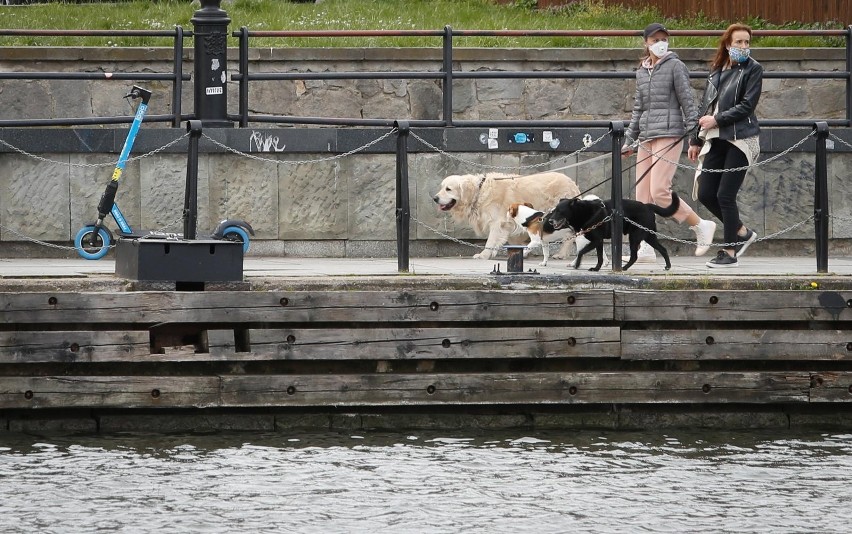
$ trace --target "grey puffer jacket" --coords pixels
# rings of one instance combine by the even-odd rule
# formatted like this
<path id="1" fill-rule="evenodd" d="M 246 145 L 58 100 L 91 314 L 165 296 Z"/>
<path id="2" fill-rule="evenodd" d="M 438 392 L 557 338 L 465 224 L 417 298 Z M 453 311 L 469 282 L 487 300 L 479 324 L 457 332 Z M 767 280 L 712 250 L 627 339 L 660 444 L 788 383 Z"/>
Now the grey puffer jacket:
<path id="1" fill-rule="evenodd" d="M 662 137 L 680 137 L 696 128 L 699 116 L 693 91 L 690 85 L 688 69 L 673 51 L 664 56 L 651 70 L 644 66 L 640 66 L 636 73 L 636 89 L 631 121 L 626 134 L 625 145 L 631 144 L 636 140 L 652 139 Z"/>

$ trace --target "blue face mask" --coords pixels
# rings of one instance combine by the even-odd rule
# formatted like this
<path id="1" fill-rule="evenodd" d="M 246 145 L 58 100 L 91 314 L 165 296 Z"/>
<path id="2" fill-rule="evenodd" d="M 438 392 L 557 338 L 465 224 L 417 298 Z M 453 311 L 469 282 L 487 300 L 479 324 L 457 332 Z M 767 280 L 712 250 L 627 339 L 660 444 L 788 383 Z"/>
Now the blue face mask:
<path id="1" fill-rule="evenodd" d="M 750 48 L 741 48 L 732 46 L 728 48 L 729 55 L 732 62 L 737 63 L 742 63 L 748 60 L 750 56 Z"/>

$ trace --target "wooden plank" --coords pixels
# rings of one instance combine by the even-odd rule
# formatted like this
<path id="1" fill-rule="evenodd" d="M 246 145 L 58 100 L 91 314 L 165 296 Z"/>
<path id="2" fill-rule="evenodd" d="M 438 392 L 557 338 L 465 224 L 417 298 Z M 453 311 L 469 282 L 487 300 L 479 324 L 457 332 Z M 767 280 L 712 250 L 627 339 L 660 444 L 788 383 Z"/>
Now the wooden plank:
<path id="1" fill-rule="evenodd" d="M 622 330 L 622 358 L 641 360 L 836 360 L 852 360 L 852 332 L 844 330 L 731 330 L 718 328 L 693 330 Z"/>
<path id="2" fill-rule="evenodd" d="M 0 295 L 0 324 L 35 323 L 135 323 L 150 324 L 164 322 L 266 322 L 475 321 L 533 320 L 537 321 L 612 320 L 612 292 L 608 290 L 570 291 L 460 291 L 448 290 L 415 292 L 397 291 L 305 292 L 150 292 L 128 293 L 9 293 Z"/>
<path id="3" fill-rule="evenodd" d="M 235 333 L 234 329 L 207 329 L 207 341 L 209 354 L 204 355 L 212 359 L 221 359 L 236 356 Z M 241 355 L 246 353 L 240 353 Z"/>
<path id="4" fill-rule="evenodd" d="M 803 321 L 852 322 L 852 292 L 818 291 L 762 291 L 758 290 L 742 291 L 691 290 L 687 291 L 626 291 L 618 290 L 614 292 L 615 319 L 621 321 L 730 321 L 743 322 L 766 321 Z"/>
<path id="5" fill-rule="evenodd" d="M 121 361 L 140 359 L 150 355 L 150 346 L 149 333 L 145 331 L 16 331 L 14 332 L 0 332 L 0 363 L 71 362 L 98 362 Z"/>
<path id="6" fill-rule="evenodd" d="M 211 355 L 248 359 L 328 359 L 339 360 L 362 359 L 436 359 L 459 358 L 543 358 L 566 357 L 618 357 L 620 348 L 620 334 L 618 327 L 522 327 L 484 328 L 378 328 L 356 329 L 339 328 L 319 329 L 252 329 L 249 333 L 252 354 L 234 352 L 234 332 L 208 334 Z M 216 339 L 220 340 L 221 345 L 213 346 Z"/>
<path id="7" fill-rule="evenodd" d="M 222 377 L 222 407 L 288 406 L 387 406 L 497 404 L 688 403 L 804 403 L 809 399 L 810 376 L 807 372 L 727 373 L 720 372 L 686 373 L 667 372 L 653 373 L 541 373 L 445 374 L 305 375 L 238 375 Z"/>
<path id="8" fill-rule="evenodd" d="M 220 378 L 213 376 L 181 377 L 161 376 L 46 376 L 42 377 L 0 377 L 0 409 L 9 408 L 110 408 L 204 408 L 218 405 Z"/>
<path id="9" fill-rule="evenodd" d="M 852 372 L 833 372 L 821 371 L 812 375 L 811 402 L 852 402 Z"/>

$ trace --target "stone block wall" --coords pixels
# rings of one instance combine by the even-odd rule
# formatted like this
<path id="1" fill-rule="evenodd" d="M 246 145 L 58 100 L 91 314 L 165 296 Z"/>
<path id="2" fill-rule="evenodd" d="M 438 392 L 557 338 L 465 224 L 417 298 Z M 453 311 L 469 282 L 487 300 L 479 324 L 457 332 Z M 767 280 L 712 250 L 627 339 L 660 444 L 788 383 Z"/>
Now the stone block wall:
<path id="1" fill-rule="evenodd" d="M 395 252 L 395 158 L 392 139 L 382 149 L 330 160 L 328 156 L 345 151 L 342 145 L 317 147 L 300 138 L 300 126 L 254 124 L 230 137 L 256 141 L 236 143 L 231 147 L 262 158 L 245 157 L 204 146 L 199 163 L 199 233 L 211 230 L 222 217 L 248 220 L 257 232 L 250 254 L 283 254 L 325 256 L 392 256 Z M 50 132 L 33 136 L 25 129 L 0 128 L 0 139 L 36 155 L 23 155 L 0 143 L 0 250 L 23 250 L 24 236 L 67 244 L 82 225 L 94 218 L 97 202 L 110 175 L 121 143 L 108 149 L 91 145 L 88 129 L 79 129 L 77 144 L 52 145 Z M 635 86 L 632 79 L 477 79 L 457 79 L 452 87 L 454 120 L 628 120 Z M 441 119 L 441 86 L 436 80 L 299 80 L 252 82 L 248 109 L 256 114 L 361 118 Z M 439 138 L 453 158 L 413 143 L 409 164 L 413 255 L 471 254 L 477 251 L 443 238 L 424 225 L 464 241 L 476 238 L 470 229 L 437 212 L 431 198 L 447 174 L 484 172 L 492 166 L 515 168 L 553 160 L 579 148 L 584 130 L 563 130 L 564 144 L 557 150 L 492 151 L 474 142 L 458 148 L 447 135 Z M 132 107 L 122 98 L 132 81 L 4 80 L 0 87 L 0 119 L 132 115 Z M 794 152 L 752 171 L 740 195 L 744 221 L 764 235 L 786 229 L 813 214 L 813 152 Z M 133 227 L 179 231 L 186 166 L 185 152 L 167 151 L 128 164 L 119 192 L 118 202 Z M 440 50 L 380 49 L 306 49 L 286 50 L 252 49 L 250 67 L 255 72 L 324 71 L 440 71 Z M 557 70 L 630 71 L 637 65 L 638 51 L 618 49 L 477 50 L 460 48 L 455 51 L 456 70 L 553 71 Z M 41 71 L 170 72 L 170 50 L 9 49 L 0 60 L 0 69 Z M 846 117 L 844 80 L 767 79 L 758 113 L 759 118 L 819 120 Z M 852 235 L 852 186 L 849 181 L 852 151 L 839 142 L 828 152 L 833 244 L 848 248 Z M 794 50 L 766 49 L 754 51 L 768 71 L 845 70 L 843 49 Z M 812 222 L 777 238 L 777 250 L 813 250 Z M 583 191 L 609 177 L 609 162 L 568 169 Z M 807 127 L 774 136 L 769 128 L 764 135 L 764 159 L 786 148 L 809 132 Z M 170 114 L 170 83 L 145 83 L 154 93 L 148 113 Z M 683 50 L 680 55 L 694 71 L 706 69 L 709 50 Z M 675 188 L 691 205 L 692 172 L 679 169 Z M 662 232 L 687 240 L 693 237 L 687 228 L 661 221 Z M 192 112 L 192 84 L 184 82 L 183 112 Z M 229 113 L 238 113 L 237 83 L 230 82 Z M 366 143 L 385 132 L 377 128 L 355 137 Z M 169 128 L 169 124 L 145 123 L 143 131 Z M 609 183 L 593 190 L 602 197 L 609 197 Z M 133 153 L 145 152 L 163 144 L 150 142 Z M 850 143 L 849 129 L 831 130 Z M 605 143 L 581 159 L 609 150 Z M 634 176 L 628 171 L 623 180 L 627 192 Z M 689 254 L 688 247 L 673 243 L 672 250 Z M 698 97 L 703 78 L 692 80 Z M 185 69 L 191 73 L 191 53 L 188 49 Z M 236 70 L 236 54 L 233 50 L 231 70 Z"/>

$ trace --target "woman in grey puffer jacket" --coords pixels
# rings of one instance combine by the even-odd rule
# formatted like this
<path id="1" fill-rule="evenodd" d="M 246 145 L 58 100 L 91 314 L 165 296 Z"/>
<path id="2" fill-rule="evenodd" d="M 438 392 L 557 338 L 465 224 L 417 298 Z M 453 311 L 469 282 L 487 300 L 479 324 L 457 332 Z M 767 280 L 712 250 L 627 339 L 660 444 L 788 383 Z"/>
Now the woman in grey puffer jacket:
<path id="1" fill-rule="evenodd" d="M 622 153 L 626 156 L 633 155 L 633 144 L 638 141 L 638 148 L 636 168 L 636 200 L 666 207 L 672 203 L 671 191 L 673 179 L 686 135 L 697 126 L 699 115 L 690 83 L 688 70 L 675 53 L 668 51 L 668 31 L 662 24 L 654 23 L 644 29 L 644 43 L 647 54 L 636 73 L 636 88 L 633 111 Z M 680 207 L 672 217 L 681 224 L 684 220 L 697 235 L 697 246 L 695 254 L 699 256 L 705 254 L 711 245 L 716 227 L 714 222 L 701 219 L 681 198 Z M 639 261 L 656 261 L 653 248 L 643 243 L 639 253 Z"/>

